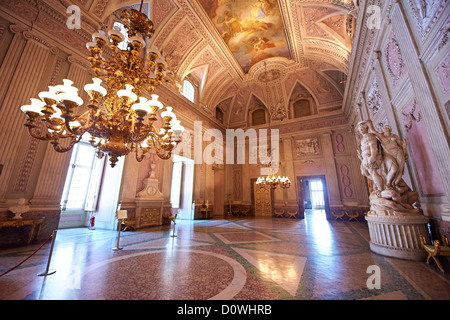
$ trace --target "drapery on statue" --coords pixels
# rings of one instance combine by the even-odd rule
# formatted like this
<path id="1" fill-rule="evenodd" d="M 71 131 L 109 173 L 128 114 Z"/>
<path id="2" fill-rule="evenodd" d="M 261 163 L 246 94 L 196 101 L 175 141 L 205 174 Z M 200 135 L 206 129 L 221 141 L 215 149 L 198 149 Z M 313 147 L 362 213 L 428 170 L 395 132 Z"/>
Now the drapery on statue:
<path id="1" fill-rule="evenodd" d="M 407 149 L 407 138 L 401 140 L 397 135 L 393 134 L 389 126 L 383 126 L 382 132 L 376 131 L 371 121 L 358 122 L 356 136 L 358 143 L 358 156 L 361 161 L 361 173 L 373 181 L 374 188 L 369 197 L 371 208 L 368 214 L 383 215 L 402 215 L 417 214 L 421 212 L 420 209 L 413 206 L 419 198 L 417 192 L 411 190 L 402 177 L 404 173 L 405 164 L 408 158 Z"/>

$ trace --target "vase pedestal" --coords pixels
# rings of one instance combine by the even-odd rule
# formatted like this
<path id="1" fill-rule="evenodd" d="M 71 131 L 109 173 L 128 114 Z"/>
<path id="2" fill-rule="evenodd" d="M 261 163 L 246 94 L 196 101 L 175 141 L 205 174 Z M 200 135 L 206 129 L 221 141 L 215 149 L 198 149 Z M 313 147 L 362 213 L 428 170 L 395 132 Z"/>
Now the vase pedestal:
<path id="1" fill-rule="evenodd" d="M 403 259 L 417 261 L 425 261 L 427 256 L 420 239 L 422 234 L 429 243 L 428 219 L 420 214 L 408 216 L 391 216 L 385 215 L 367 214 L 365 218 L 368 223 L 370 238 L 370 247 L 373 252 L 381 255 Z"/>

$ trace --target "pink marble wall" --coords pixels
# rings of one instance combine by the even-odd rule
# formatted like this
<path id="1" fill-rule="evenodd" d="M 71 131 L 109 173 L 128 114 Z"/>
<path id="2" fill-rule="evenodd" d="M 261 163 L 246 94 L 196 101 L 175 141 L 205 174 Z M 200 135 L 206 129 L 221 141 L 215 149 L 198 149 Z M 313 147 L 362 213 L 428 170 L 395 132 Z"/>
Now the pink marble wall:
<path id="1" fill-rule="evenodd" d="M 439 173 L 435 157 L 431 148 L 425 126 L 421 121 L 413 121 L 410 128 L 407 133 L 408 144 L 410 153 L 409 156 L 413 162 L 415 167 L 420 184 L 422 195 L 435 195 L 444 193 L 444 189 L 440 174 Z M 402 112 L 404 115 L 410 113 L 415 106 L 414 116 L 418 119 L 420 111 L 419 107 L 413 98 L 404 108 Z M 404 125 L 410 124 L 409 119 L 403 115 L 403 121 Z"/>

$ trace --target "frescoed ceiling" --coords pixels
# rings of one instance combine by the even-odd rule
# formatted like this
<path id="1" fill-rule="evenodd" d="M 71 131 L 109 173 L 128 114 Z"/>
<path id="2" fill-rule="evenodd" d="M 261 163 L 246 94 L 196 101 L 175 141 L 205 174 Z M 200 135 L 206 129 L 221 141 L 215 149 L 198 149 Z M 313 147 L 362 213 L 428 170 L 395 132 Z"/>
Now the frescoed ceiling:
<path id="1" fill-rule="evenodd" d="M 198 0 L 201 4 L 222 38 L 225 42 L 243 69 L 244 73 L 248 72 L 250 68 L 258 62 L 270 57 L 280 57 L 291 58 L 281 14 L 277 0 Z"/>
<path id="2" fill-rule="evenodd" d="M 157 46 L 165 57 L 168 65 L 164 86 L 177 94 L 183 80 L 190 79 L 198 86 L 198 99 L 192 106 L 214 119 L 216 106 L 221 106 L 224 112 L 224 126 L 236 127 L 248 125 L 249 111 L 256 98 L 265 105 L 271 121 L 293 121 L 291 105 L 295 97 L 302 95 L 313 101 L 315 113 L 312 117 L 319 117 L 337 113 L 341 110 L 345 92 L 346 76 L 348 72 L 358 9 L 358 0 L 150 0 L 143 3 L 154 24 L 155 33 L 148 46 Z M 125 7 L 138 5 L 140 0 L 77 0 L 87 11 L 86 17 L 106 24 L 117 10 Z M 60 6 L 58 0 L 49 0 Z M 284 113 L 286 118 L 275 117 Z"/>

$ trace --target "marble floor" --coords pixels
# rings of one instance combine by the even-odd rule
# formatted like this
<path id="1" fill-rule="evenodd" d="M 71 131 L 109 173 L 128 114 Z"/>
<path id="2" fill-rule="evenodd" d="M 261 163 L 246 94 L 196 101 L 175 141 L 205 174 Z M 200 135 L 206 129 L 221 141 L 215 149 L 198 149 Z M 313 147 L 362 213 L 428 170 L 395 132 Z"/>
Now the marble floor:
<path id="1" fill-rule="evenodd" d="M 50 242 L 19 267 L 0 278 L 0 300 L 230 300 L 353 300 L 366 299 L 389 300 L 450 300 L 450 273 L 441 273 L 434 263 L 414 262 L 380 256 L 370 251 L 367 225 L 363 222 L 339 222 L 326 220 L 322 211 L 309 212 L 303 220 L 267 218 L 252 218 L 187 221 L 178 219 L 175 230 L 172 225 L 122 232 L 119 245 L 123 250 L 113 251 L 117 243 L 117 232 L 99 229 L 91 230 L 84 228 L 58 230 L 50 267 L 57 272 L 45 277 L 36 275 L 45 271 L 50 249 Z M 0 250 L 0 275 L 25 259 L 41 245 L 38 244 L 14 249 Z"/>

